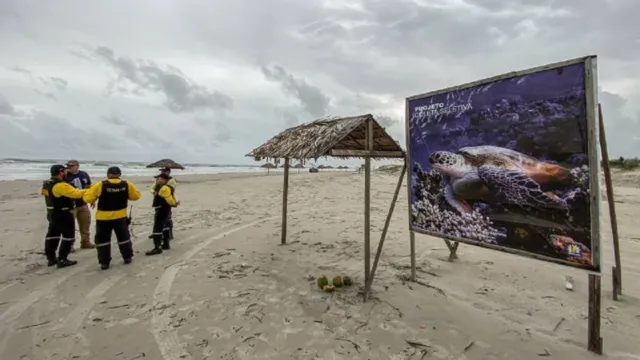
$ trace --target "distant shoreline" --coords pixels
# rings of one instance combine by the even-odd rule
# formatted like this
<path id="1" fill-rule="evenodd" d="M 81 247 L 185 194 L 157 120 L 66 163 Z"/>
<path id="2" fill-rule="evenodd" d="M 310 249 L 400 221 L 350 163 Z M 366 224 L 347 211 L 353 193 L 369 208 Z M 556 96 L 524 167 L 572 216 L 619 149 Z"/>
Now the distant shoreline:
<path id="1" fill-rule="evenodd" d="M 76 159 L 82 164 L 94 164 L 98 166 L 110 166 L 110 164 L 124 164 L 140 166 L 147 166 L 153 162 L 136 161 L 108 160 L 84 159 Z M 53 164 L 64 163 L 68 160 L 54 159 L 38 159 L 16 158 L 9 157 L 0 159 L 0 164 L 13 163 Z M 180 164 L 186 167 L 190 166 L 195 167 L 259 167 L 261 164 L 255 164 L 251 165 L 247 164 L 224 164 L 202 163 L 187 163 L 180 162 Z"/>

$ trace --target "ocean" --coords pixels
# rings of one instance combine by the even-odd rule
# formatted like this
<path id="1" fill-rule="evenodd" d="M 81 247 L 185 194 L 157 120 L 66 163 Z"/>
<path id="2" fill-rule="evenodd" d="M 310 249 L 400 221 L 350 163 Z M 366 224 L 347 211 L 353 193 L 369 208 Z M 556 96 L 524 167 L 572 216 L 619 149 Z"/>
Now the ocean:
<path id="1" fill-rule="evenodd" d="M 66 160 L 57 160 L 3 159 L 0 162 L 0 181 L 25 180 L 44 180 L 50 177 L 49 171 L 52 164 L 65 164 Z M 148 163 L 134 162 L 108 162 L 87 160 L 85 161 L 80 161 L 80 168 L 91 176 L 92 179 L 100 179 L 106 177 L 106 171 L 109 166 L 119 166 L 123 173 L 123 178 L 130 176 L 147 176 L 151 177 L 158 174 L 158 168 L 145 168 Z M 172 170 L 177 175 L 210 174 L 247 172 L 266 172 L 266 170 L 256 165 L 226 165 L 204 164 L 182 164 L 186 170 Z"/>

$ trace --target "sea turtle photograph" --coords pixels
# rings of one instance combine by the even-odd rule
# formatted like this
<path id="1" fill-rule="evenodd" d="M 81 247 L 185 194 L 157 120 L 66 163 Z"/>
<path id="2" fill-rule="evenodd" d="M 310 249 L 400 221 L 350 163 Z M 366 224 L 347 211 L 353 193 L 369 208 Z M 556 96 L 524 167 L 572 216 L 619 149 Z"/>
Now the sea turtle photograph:
<path id="1" fill-rule="evenodd" d="M 443 175 L 442 185 L 444 189 L 445 199 L 450 205 L 461 213 L 468 213 L 474 211 L 466 200 L 480 200 L 491 203 L 507 203 L 526 207 L 542 209 L 552 208 L 557 209 L 567 209 L 568 205 L 565 200 L 556 195 L 553 190 L 571 185 L 573 176 L 570 170 L 560 165 L 542 161 L 510 149 L 494 146 L 464 147 L 455 152 L 443 151 L 435 151 L 430 155 L 429 160 L 433 169 Z"/>
<path id="2" fill-rule="evenodd" d="M 573 266 L 592 267 L 591 258 L 590 168 L 584 64 L 564 66 L 561 72 L 553 69 L 438 94 L 409 101 L 409 153 L 411 165 L 411 226 L 414 231 L 466 241 L 473 244 L 504 247 L 557 259 Z"/>

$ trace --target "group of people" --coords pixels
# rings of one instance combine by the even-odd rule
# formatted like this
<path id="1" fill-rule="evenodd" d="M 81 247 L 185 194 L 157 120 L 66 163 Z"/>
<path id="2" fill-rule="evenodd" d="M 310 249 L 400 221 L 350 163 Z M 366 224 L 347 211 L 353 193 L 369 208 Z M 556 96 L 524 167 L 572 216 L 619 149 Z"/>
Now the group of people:
<path id="1" fill-rule="evenodd" d="M 60 268 L 76 265 L 77 261 L 68 259 L 69 254 L 74 252 L 75 226 L 77 219 L 81 240 L 81 249 L 96 249 L 99 264 L 103 270 L 109 269 L 111 261 L 111 234 L 115 233 L 119 250 L 125 264 L 131 264 L 133 256 L 130 227 L 132 218 L 128 212 L 129 201 L 138 201 L 142 195 L 135 184 L 121 179 L 122 171 L 118 166 L 108 167 L 106 180 L 92 184 L 90 177 L 86 172 L 80 170 L 78 160 L 69 160 L 66 165 L 53 165 L 50 170 L 51 178 L 43 182 L 41 193 L 45 199 L 47 211 L 48 228 L 45 238 L 45 253 L 49 266 L 56 266 Z M 157 255 L 170 248 L 170 242 L 173 238 L 172 208 L 179 206 L 180 202 L 175 197 L 176 180 L 171 177 L 171 168 L 165 168 L 160 170 L 150 191 L 153 195 L 154 221 L 152 233 L 150 237 L 153 241 L 153 248 L 145 255 Z M 91 211 L 88 207 L 97 208 L 95 216 L 95 244 L 90 241 L 90 233 Z"/>

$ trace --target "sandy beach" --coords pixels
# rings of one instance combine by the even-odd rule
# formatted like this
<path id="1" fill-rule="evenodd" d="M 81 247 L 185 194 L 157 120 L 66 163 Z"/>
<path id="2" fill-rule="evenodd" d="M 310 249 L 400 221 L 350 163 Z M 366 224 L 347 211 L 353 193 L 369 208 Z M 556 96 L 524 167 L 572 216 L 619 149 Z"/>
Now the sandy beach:
<path id="1" fill-rule="evenodd" d="M 134 263 L 125 267 L 112 243 L 112 269 L 100 271 L 95 250 L 79 250 L 70 256 L 80 264 L 66 269 L 49 269 L 42 253 L 46 219 L 38 181 L 0 181 L 0 360 L 89 359 L 96 360 L 261 359 L 563 359 L 640 359 L 640 263 L 640 229 L 637 225 L 640 208 L 640 174 L 616 174 L 616 198 L 623 264 L 623 300 L 611 301 L 611 270 L 613 256 L 607 207 L 603 201 L 603 234 L 604 262 L 602 306 L 602 332 L 605 355 L 599 356 L 587 352 L 587 274 L 580 271 L 461 244 L 456 263 L 447 262 L 448 250 L 440 239 L 416 235 L 418 283 L 405 281 L 410 274 L 406 187 L 401 190 L 373 288 L 372 300 L 363 304 L 358 292 L 363 284 L 363 175 L 344 172 L 310 173 L 292 171 L 290 179 L 288 245 L 280 245 L 282 173 L 176 176 L 181 207 L 174 211 L 175 237 L 171 250 L 158 257 L 145 257 L 152 220 L 148 178 L 131 178 L 143 191 L 143 198 L 134 205 Z M 377 244 L 398 177 L 378 172 L 372 176 L 372 252 Z M 319 291 L 314 278 L 320 275 L 349 275 L 356 284 L 331 294 Z M 575 291 L 564 290 L 564 275 L 574 276 Z"/>

